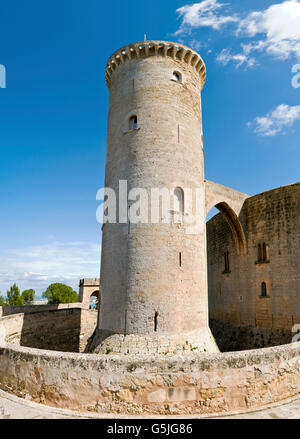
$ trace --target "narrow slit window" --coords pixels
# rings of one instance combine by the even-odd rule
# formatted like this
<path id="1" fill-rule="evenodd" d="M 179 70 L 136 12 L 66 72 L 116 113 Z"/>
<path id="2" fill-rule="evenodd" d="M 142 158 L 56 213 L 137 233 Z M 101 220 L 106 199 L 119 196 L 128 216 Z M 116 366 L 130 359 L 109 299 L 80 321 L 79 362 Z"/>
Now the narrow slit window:
<path id="1" fill-rule="evenodd" d="M 129 120 L 129 129 L 130 131 L 133 130 L 137 129 L 138 125 L 138 120 L 136 115 L 132 116 L 131 116 Z"/>
<path id="2" fill-rule="evenodd" d="M 229 257 L 229 253 L 228 251 L 224 253 L 224 273 L 229 273 L 230 271 Z"/>
<path id="3" fill-rule="evenodd" d="M 258 262 L 261 262 L 262 260 L 262 249 L 261 244 L 258 244 Z"/>
<path id="4" fill-rule="evenodd" d="M 267 286 L 265 282 L 262 282 L 261 285 L 261 297 L 267 297 Z"/>
<path id="5" fill-rule="evenodd" d="M 182 267 L 182 254 L 183 253 L 179 252 L 179 267 Z"/>
<path id="6" fill-rule="evenodd" d="M 263 243 L 263 260 L 264 262 L 268 261 L 269 257 L 268 259 L 268 247 L 266 243 Z"/>
<path id="7" fill-rule="evenodd" d="M 154 332 L 157 332 L 158 326 L 158 312 L 155 312 L 154 321 Z"/>

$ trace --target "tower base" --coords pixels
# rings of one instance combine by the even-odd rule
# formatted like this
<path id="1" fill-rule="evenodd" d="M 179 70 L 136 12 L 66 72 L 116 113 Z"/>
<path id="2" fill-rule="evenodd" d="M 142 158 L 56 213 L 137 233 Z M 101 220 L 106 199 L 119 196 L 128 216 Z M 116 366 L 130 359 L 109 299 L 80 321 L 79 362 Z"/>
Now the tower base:
<path id="1" fill-rule="evenodd" d="M 206 327 L 192 332 L 177 334 L 130 334 L 126 335 L 122 334 L 113 334 L 109 331 L 99 329 L 96 333 L 93 341 L 91 345 L 91 351 L 98 354 L 120 353 L 121 354 L 157 354 L 173 355 L 181 353 L 185 354 L 194 353 L 215 353 L 220 352 L 209 327 Z"/>

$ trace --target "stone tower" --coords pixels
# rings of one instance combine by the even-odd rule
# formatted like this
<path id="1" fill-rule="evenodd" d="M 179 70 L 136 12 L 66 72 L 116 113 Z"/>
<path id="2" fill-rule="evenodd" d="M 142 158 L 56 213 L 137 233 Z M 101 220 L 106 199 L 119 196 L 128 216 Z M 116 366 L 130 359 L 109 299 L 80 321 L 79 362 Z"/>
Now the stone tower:
<path id="1" fill-rule="evenodd" d="M 147 41 L 126 46 L 114 53 L 109 60 L 106 69 L 106 82 L 110 92 L 105 186 L 119 192 L 119 180 L 126 181 L 128 192 L 135 188 L 145 188 L 150 199 L 152 188 L 162 189 L 166 188 L 177 197 L 177 207 L 186 216 L 186 188 L 199 190 L 201 207 L 198 220 L 201 225 L 200 233 L 187 234 L 187 226 L 184 221 L 174 221 L 174 208 L 170 207 L 171 222 L 165 224 L 164 216 L 160 213 L 159 223 L 152 223 L 149 215 L 149 223 L 130 224 L 126 219 L 116 224 L 104 223 L 103 230 L 101 274 L 102 301 L 99 319 L 100 352 L 163 352 L 170 353 L 180 350 L 188 351 L 193 350 L 214 352 L 218 350 L 208 325 L 207 274 L 206 249 L 204 167 L 201 104 L 201 91 L 205 83 L 206 70 L 202 58 L 193 50 L 183 45 L 160 41 Z M 120 208 L 118 214 L 125 215 Z"/>

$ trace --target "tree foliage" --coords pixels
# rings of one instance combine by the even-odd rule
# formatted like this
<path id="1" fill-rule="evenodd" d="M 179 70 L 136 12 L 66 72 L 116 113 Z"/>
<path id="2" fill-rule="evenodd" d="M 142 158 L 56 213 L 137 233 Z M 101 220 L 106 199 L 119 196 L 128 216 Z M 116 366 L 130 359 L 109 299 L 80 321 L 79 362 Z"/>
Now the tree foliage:
<path id="1" fill-rule="evenodd" d="M 24 304 L 24 298 L 21 296 L 20 291 L 20 290 L 16 284 L 14 282 L 14 285 L 7 291 L 8 303 L 11 306 L 23 306 Z"/>
<path id="2" fill-rule="evenodd" d="M 5 299 L 4 298 L 1 294 L 1 291 L 0 294 L 0 307 L 3 307 L 8 305 L 8 301 Z"/>
<path id="3" fill-rule="evenodd" d="M 22 293 L 22 297 L 24 301 L 25 304 L 29 303 L 34 301 L 35 297 L 35 290 L 31 289 L 27 289 L 29 290 L 24 290 Z"/>
<path id="4" fill-rule="evenodd" d="M 58 283 L 54 283 L 49 286 L 45 292 L 43 292 L 42 296 L 48 299 L 48 303 L 51 304 L 58 304 L 73 303 L 78 301 L 78 295 L 71 287 L 64 284 Z"/>

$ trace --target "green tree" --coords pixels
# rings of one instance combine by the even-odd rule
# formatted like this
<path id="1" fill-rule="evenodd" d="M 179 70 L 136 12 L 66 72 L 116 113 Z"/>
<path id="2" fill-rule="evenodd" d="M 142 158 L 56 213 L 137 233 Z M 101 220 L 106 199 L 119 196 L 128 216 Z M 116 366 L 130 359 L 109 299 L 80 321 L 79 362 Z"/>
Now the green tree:
<path id="1" fill-rule="evenodd" d="M 29 290 L 24 290 L 22 293 L 22 297 L 24 301 L 25 304 L 29 303 L 34 301 L 35 297 L 35 290 L 31 289 L 27 289 Z"/>
<path id="2" fill-rule="evenodd" d="M 42 296 L 48 299 L 48 303 L 51 304 L 61 304 L 78 302 L 78 295 L 71 287 L 64 284 L 58 283 L 54 283 L 49 286 L 45 292 L 43 292 Z"/>
<path id="3" fill-rule="evenodd" d="M 24 304 L 24 300 L 20 293 L 20 291 L 16 284 L 14 282 L 14 285 L 9 289 L 11 290 L 7 291 L 8 302 L 10 306 L 23 306 Z"/>
<path id="4" fill-rule="evenodd" d="M 1 296 L 1 291 L 0 294 L 0 307 L 3 307 L 8 305 L 7 300 L 6 301 L 2 295 Z"/>

